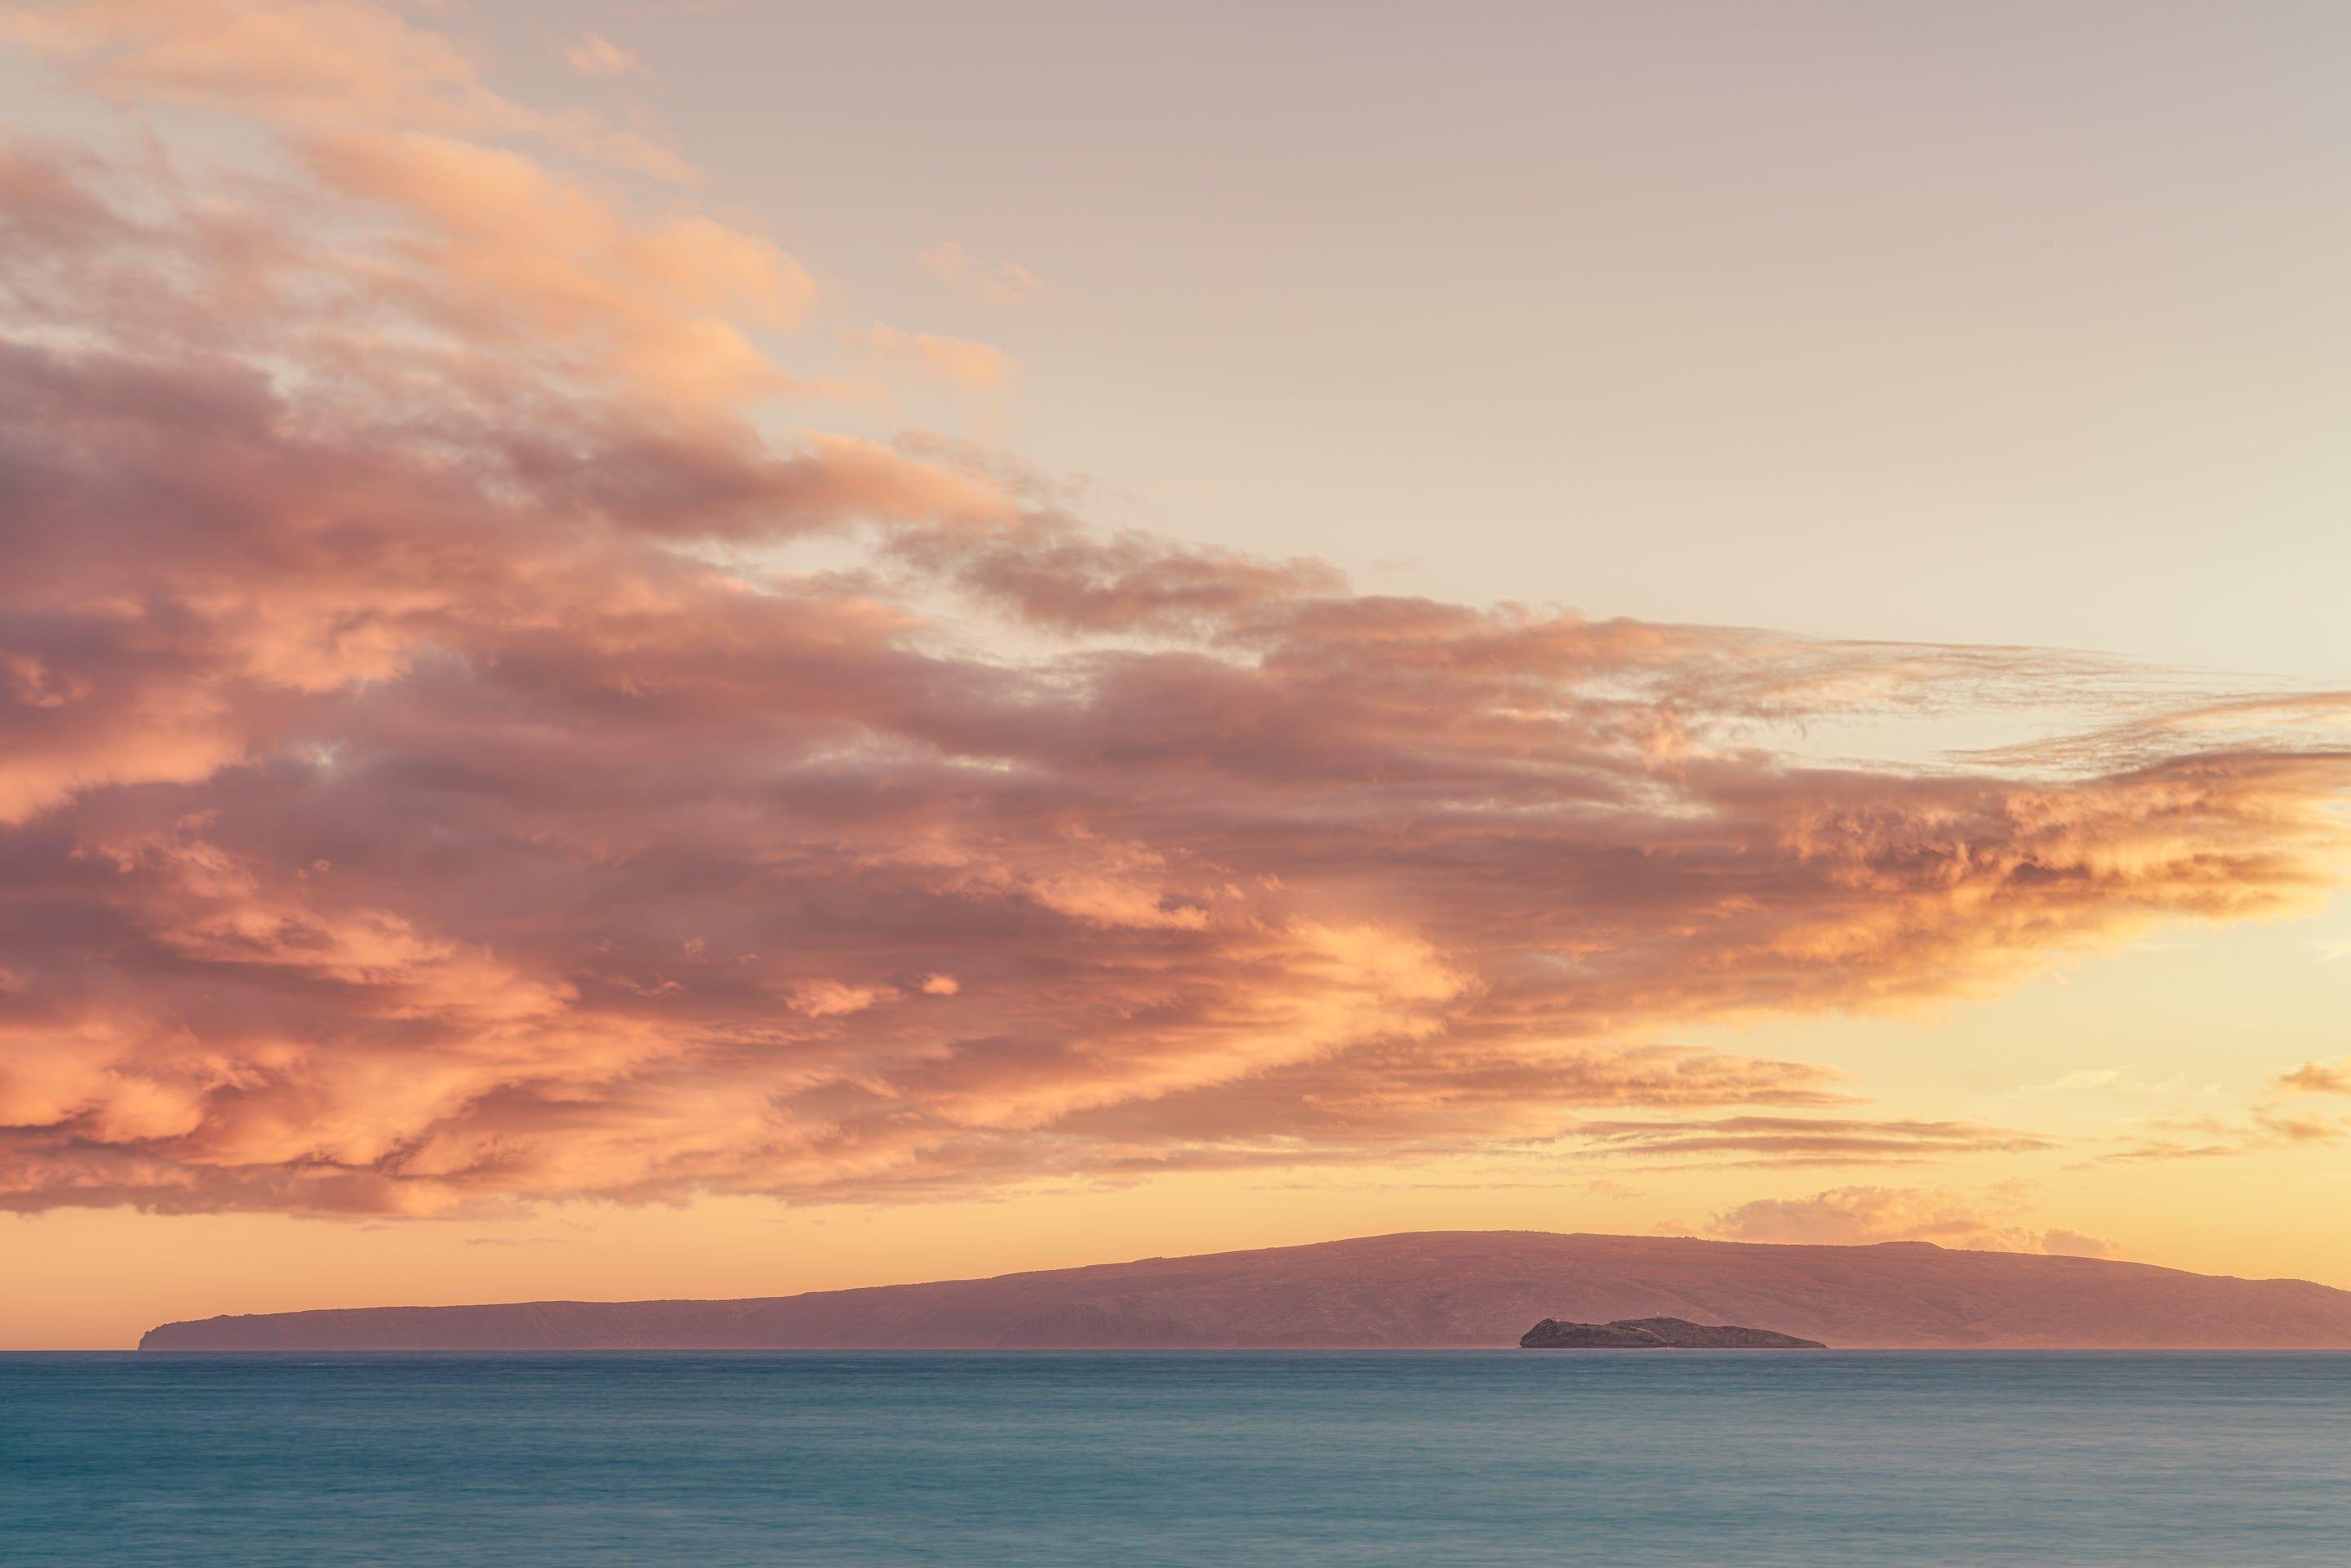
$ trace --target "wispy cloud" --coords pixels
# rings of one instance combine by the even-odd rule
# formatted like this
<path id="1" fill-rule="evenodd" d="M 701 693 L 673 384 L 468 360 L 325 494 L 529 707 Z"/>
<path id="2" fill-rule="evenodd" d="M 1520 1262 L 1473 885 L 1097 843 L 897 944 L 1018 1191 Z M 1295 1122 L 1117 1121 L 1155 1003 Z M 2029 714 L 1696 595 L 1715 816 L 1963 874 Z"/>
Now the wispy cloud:
<path id="1" fill-rule="evenodd" d="M 1717 1165 L 1808 1166 L 1919 1163 L 1959 1155 L 2034 1153 L 2056 1146 L 2053 1140 L 2028 1133 L 1965 1122 L 1746 1114 L 1707 1119 L 1582 1121 L 1571 1124 L 1565 1132 L 1610 1151 Z"/>
<path id="2" fill-rule="evenodd" d="M 641 62 L 632 52 L 622 48 L 598 34 L 589 33 L 565 53 L 565 58 L 574 70 L 586 77 L 614 78 L 633 74 L 641 68 Z"/>
<path id="3" fill-rule="evenodd" d="M 2215 1097 L 2221 1092 L 2218 1082 L 2192 1080 L 2187 1074 L 2176 1072 L 2157 1080 L 2145 1077 L 2134 1063 L 2120 1066 L 2075 1070 L 2045 1083 L 2031 1086 L 2019 1092 L 2026 1095 L 2096 1094 L 2139 1097 L 2153 1096 L 2183 1096 Z"/>
<path id="4" fill-rule="evenodd" d="M 699 178 L 691 163 L 632 129 L 612 126 L 588 110 L 542 112 L 493 91 L 466 51 L 392 5 L 350 0 L 68 0 L 58 4 L 27 4 L 0 14 L 0 38 L 69 69 L 94 91 L 126 105 L 217 110 L 257 119 L 297 138 L 370 132 L 478 138 L 522 137 L 611 166 L 682 183 Z"/>
<path id="5" fill-rule="evenodd" d="M 2351 1142 L 2351 1122 L 2324 1114 L 2258 1109 L 2237 1120 L 2216 1116 L 2158 1118 L 2148 1123 L 2101 1158 L 2109 1162 L 2128 1163 L 2231 1157 L 2295 1147 L 2331 1146 Z"/>
<path id="6" fill-rule="evenodd" d="M 2111 1242 L 2071 1229 L 2037 1228 L 2018 1221 L 2027 1196 L 2020 1185 L 1975 1195 L 1937 1188 L 1848 1186 L 1798 1197 L 1750 1200 L 1714 1217 L 1708 1232 L 1732 1240 L 1780 1243 L 1855 1245 L 1916 1240 L 1964 1249 L 2109 1257 L 2118 1250 Z"/>
<path id="7" fill-rule="evenodd" d="M 2278 1079 L 2277 1087 L 2285 1092 L 2297 1093 L 2351 1094 L 2351 1057 L 2333 1066 L 2314 1061 L 2305 1062 L 2302 1067 Z"/>
<path id="8" fill-rule="evenodd" d="M 1019 365 L 1009 354 L 992 346 L 969 340 L 900 329 L 882 324 L 866 329 L 844 334 L 847 341 L 888 367 L 976 392 L 999 392 L 1019 378 Z"/>
<path id="9" fill-rule="evenodd" d="M 923 252 L 916 260 L 923 268 L 952 287 L 998 307 L 1020 304 L 1044 291 L 1044 281 L 1024 266 L 1007 261 L 990 262 L 968 253 L 958 242 L 947 241 Z"/>

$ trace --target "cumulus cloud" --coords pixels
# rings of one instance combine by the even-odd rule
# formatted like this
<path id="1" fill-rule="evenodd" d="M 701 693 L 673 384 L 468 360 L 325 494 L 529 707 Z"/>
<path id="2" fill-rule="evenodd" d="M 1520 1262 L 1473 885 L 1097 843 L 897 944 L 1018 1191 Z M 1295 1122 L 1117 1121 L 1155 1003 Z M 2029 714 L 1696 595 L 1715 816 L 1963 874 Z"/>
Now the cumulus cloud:
<path id="1" fill-rule="evenodd" d="M 144 155 L 16 143 L 0 172 L 0 1203 L 432 1214 L 555 1195 L 888 1197 L 1205 1165 L 1283 1165 L 1562 1138 L 1645 1159 L 1863 1164 L 2040 1149 L 2029 1132 L 1865 1118 L 1819 1067 L 1668 1045 L 1679 1027 L 1825 1009 L 1899 1008 L 1984 989 L 2168 920 L 2242 920 L 2304 907 L 2334 885 L 2346 849 L 2340 747 L 2188 725 L 2116 729 L 2109 672 L 2034 652 L 1850 644 L 1357 592 L 1335 569 L 1098 530 L 1020 472 L 942 443 L 776 434 L 755 417 L 814 300 L 807 269 L 761 237 L 646 193 L 601 132 L 492 94 L 463 54 L 399 13 L 360 4 L 100 4 L 20 16 L 20 33 L 112 98 L 257 116 L 284 155 L 266 172 L 172 170 Z M 1935 769 L 1806 762 L 1791 738 L 1823 718 L 2043 703 L 2055 691 L 2096 706 L 2101 751 Z"/>
<path id="2" fill-rule="evenodd" d="M 2113 1257 L 2118 1249 L 2106 1240 L 2065 1228 L 2034 1228 L 2015 1220 L 2022 1196 L 2015 1188 L 1973 1196 L 1942 1189 L 1848 1186 L 1798 1198 L 1758 1199 L 1716 1215 L 1708 1233 L 1739 1241 L 1839 1245 L 1859 1245 L 1897 1241 L 1926 1241 L 1954 1248 L 2096 1257 Z"/>

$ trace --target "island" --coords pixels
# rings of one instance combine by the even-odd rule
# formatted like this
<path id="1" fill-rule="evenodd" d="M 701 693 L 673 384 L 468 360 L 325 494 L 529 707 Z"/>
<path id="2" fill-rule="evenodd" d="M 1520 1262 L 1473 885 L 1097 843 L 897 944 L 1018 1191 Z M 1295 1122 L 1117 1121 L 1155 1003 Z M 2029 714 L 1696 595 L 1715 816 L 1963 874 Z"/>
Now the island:
<path id="1" fill-rule="evenodd" d="M 1702 1333 L 1706 1323 L 1762 1323 L 1843 1349 L 2351 1350 L 2351 1292 L 2304 1281 L 2228 1279 L 2114 1260 L 1947 1249 L 1916 1240 L 1867 1245 L 1765 1244 L 1651 1236 L 1454 1231 L 1404 1233 L 1270 1249 L 1139 1260 L 992 1276 L 725 1300 L 665 1297 L 651 1276 L 640 1299 L 358 1306 L 256 1313 L 221 1315 L 159 1323 L 141 1343 L 149 1352 L 1203 1349 L 1500 1349 L 1520 1343 L 1526 1325 L 1544 1318 L 1656 1331 L 1663 1319 Z"/>
<path id="2" fill-rule="evenodd" d="M 1731 1349 L 1826 1349 L 1821 1342 L 1751 1327 L 1702 1324 L 1675 1317 L 1653 1317 L 1593 1323 L 1544 1319 L 1520 1338 L 1521 1349 L 1646 1349 L 1667 1348 Z"/>

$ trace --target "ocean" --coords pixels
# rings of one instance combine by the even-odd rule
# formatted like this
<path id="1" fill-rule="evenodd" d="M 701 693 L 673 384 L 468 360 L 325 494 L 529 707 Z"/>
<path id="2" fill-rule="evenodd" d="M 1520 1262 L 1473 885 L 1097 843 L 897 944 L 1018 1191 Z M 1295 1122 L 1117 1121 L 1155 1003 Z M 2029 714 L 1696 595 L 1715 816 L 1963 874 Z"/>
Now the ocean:
<path id="1" fill-rule="evenodd" d="M 1141 1568 L 1150 1564 L 1677 1566 L 2030 1565 L 2237 1568 L 2351 1563 L 2351 1354 L 1499 1352 L 1239 1354 L 0 1354 L 0 1563 L 11 1568 L 278 1568 L 628 1564 Z"/>

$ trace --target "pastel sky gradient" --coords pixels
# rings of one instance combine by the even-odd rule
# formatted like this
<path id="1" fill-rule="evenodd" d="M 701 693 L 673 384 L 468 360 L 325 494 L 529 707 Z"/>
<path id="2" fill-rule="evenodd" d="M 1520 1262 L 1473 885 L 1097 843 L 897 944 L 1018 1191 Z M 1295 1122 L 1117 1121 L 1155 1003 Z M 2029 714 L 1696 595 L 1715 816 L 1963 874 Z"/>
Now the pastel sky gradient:
<path id="1" fill-rule="evenodd" d="M 369 0 L 65 0 L 0 15 L 0 1345 L 120 1345 L 164 1318 L 368 1302 L 766 1293 L 1438 1226 L 1684 1232 L 1756 1240 L 1932 1240 L 2351 1282 L 2351 116 L 2340 5 L 1084 6 L 371 4 Z"/>

